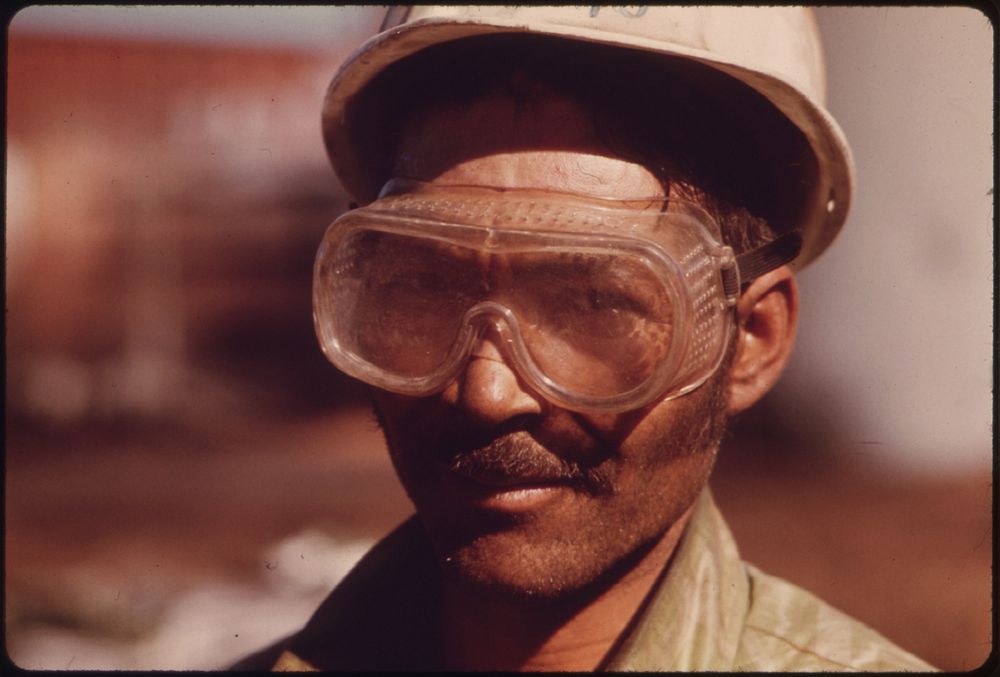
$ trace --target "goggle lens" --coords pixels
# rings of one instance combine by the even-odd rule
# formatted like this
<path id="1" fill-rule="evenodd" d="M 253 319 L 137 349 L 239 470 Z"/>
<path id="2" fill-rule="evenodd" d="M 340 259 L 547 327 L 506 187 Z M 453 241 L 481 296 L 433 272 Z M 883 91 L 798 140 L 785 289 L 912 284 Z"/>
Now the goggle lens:
<path id="1" fill-rule="evenodd" d="M 672 295 L 661 279 L 642 258 L 618 254 L 590 252 L 553 254 L 539 253 L 510 256 L 508 294 L 499 294 L 499 300 L 512 309 L 520 321 L 519 328 L 528 352 L 540 371 L 567 389 L 585 396 L 606 396 L 627 392 L 645 382 L 665 358 L 670 345 L 673 313 Z"/>
<path id="2" fill-rule="evenodd" d="M 343 348 L 381 369 L 410 378 L 420 378 L 440 368 L 459 334 L 465 313 L 484 292 L 485 279 L 475 266 L 464 264 L 458 251 L 448 251 L 439 244 L 411 236 L 373 231 L 362 231 L 355 234 L 338 249 L 330 276 L 331 305 L 336 309 L 337 335 L 343 339 Z M 468 257 L 475 252 L 465 251 Z"/>

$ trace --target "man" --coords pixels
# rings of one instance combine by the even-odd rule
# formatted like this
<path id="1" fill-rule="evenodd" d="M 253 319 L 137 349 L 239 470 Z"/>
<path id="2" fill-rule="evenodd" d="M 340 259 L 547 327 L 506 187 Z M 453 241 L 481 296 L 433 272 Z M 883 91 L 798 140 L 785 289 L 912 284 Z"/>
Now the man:
<path id="1" fill-rule="evenodd" d="M 787 362 L 795 335 L 798 301 L 794 272 L 828 246 L 846 216 L 853 177 L 848 150 L 838 128 L 821 107 L 822 66 L 812 18 L 797 8 L 421 8 L 391 11 L 384 30 L 352 56 L 333 80 L 324 107 L 324 133 L 334 168 L 360 206 L 331 226 L 317 256 L 314 296 L 317 331 L 325 354 L 342 370 L 368 383 L 392 460 L 418 514 L 373 548 L 299 633 L 243 663 L 241 667 L 349 670 L 930 670 L 929 666 L 807 593 L 743 563 L 706 487 L 726 419 L 752 405 L 774 384 Z"/>

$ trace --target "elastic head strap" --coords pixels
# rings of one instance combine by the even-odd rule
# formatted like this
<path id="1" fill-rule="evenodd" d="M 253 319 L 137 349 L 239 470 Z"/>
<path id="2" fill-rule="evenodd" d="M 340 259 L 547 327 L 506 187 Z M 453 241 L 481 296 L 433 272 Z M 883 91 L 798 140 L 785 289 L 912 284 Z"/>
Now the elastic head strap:
<path id="1" fill-rule="evenodd" d="M 800 233 L 795 230 L 782 235 L 762 246 L 743 253 L 736 257 L 736 275 L 728 275 L 724 277 L 724 288 L 727 298 L 733 298 L 738 297 L 742 286 L 747 284 L 764 274 L 794 260 L 801 250 L 802 240 Z"/>

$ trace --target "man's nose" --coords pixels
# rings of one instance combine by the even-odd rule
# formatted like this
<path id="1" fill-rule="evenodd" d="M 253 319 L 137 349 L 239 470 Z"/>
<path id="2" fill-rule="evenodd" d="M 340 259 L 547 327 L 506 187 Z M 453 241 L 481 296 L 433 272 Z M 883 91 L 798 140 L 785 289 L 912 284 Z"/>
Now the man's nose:
<path id="1" fill-rule="evenodd" d="M 519 377 L 499 346 L 502 339 L 494 330 L 478 341 L 471 354 L 464 369 L 442 394 L 443 398 L 464 412 L 479 425 L 497 425 L 513 417 L 524 415 L 541 414 L 545 405 L 542 398 L 527 387 Z"/>

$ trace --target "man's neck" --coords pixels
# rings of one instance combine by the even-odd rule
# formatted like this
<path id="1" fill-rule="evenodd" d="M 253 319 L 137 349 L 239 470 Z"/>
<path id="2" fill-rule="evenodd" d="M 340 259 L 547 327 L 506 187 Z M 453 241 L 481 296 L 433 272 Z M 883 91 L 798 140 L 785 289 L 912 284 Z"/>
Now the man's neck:
<path id="1" fill-rule="evenodd" d="M 495 595 L 479 594 L 446 581 L 443 590 L 444 637 L 446 669 L 453 670 L 592 671 L 600 666 L 655 586 L 674 552 L 691 514 L 690 508 L 639 560 L 615 581 L 591 597 L 558 602 L 502 598 Z"/>

